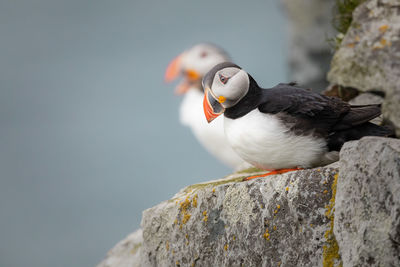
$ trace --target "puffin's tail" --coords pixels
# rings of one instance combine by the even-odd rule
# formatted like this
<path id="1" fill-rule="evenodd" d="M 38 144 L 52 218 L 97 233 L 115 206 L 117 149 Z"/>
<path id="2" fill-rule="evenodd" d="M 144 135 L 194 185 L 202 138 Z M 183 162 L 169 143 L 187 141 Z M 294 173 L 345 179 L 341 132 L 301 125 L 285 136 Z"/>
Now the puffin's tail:
<path id="1" fill-rule="evenodd" d="M 333 150 L 338 152 L 345 142 L 353 140 L 357 140 L 365 136 L 372 136 L 391 137 L 395 137 L 395 132 L 393 127 L 387 126 L 380 126 L 370 122 L 364 123 L 345 130 L 337 131 L 330 136 L 329 135 L 328 147 L 331 152 Z"/>

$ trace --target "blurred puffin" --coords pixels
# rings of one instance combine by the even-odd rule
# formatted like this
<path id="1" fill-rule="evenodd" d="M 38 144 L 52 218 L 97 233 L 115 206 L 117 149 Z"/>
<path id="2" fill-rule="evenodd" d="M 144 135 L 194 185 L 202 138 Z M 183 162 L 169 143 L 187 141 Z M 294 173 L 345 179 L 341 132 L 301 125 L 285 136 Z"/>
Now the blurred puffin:
<path id="1" fill-rule="evenodd" d="M 179 95 L 185 94 L 180 107 L 180 120 L 183 125 L 190 127 L 193 133 L 200 143 L 213 155 L 225 164 L 237 170 L 249 167 L 251 166 L 243 160 L 235 153 L 227 142 L 224 133 L 223 118 L 218 119 L 211 125 L 204 120 L 203 106 L 202 106 L 204 95 L 201 83 L 203 76 L 217 64 L 229 60 L 229 57 L 225 51 L 215 45 L 206 43 L 201 43 L 185 51 L 172 60 L 168 66 L 165 75 L 165 81 L 170 82 L 174 80 L 179 76 L 183 76 L 183 80 L 176 88 L 175 93 Z"/>
<path id="2" fill-rule="evenodd" d="M 282 83 L 270 89 L 262 89 L 249 74 L 233 63 L 227 62 L 217 65 L 205 75 L 203 82 L 205 93 L 203 105 L 205 116 L 209 123 L 223 113 L 225 118 L 224 123 L 226 138 L 234 150 L 246 161 L 257 167 L 271 171 L 270 173 L 246 178 L 248 179 L 312 167 L 325 165 L 338 160 L 338 152 L 346 141 L 359 139 L 364 136 L 388 136 L 393 134 L 392 130 L 370 123 L 370 120 L 380 115 L 380 105 L 374 105 L 352 106 L 338 98 L 321 95 L 299 87 L 293 83 L 287 84 Z"/>

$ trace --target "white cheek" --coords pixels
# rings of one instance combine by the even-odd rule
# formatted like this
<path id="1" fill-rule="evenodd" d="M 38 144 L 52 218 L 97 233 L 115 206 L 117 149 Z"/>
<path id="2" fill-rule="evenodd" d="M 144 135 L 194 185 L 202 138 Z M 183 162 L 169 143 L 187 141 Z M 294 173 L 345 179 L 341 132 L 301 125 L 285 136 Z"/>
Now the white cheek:
<path id="1" fill-rule="evenodd" d="M 231 78 L 227 85 L 229 85 L 229 90 L 225 96 L 226 98 L 230 100 L 231 106 L 235 104 L 241 100 L 247 93 L 249 89 L 249 79 L 247 73 L 242 70 L 241 71 Z"/>
<path id="2" fill-rule="evenodd" d="M 214 81 L 212 88 L 213 88 L 213 92 L 217 97 L 222 95 L 226 97 L 227 91 L 224 84 L 223 84 L 218 81 Z"/>
<path id="3" fill-rule="evenodd" d="M 223 95 L 221 96 L 225 96 L 227 92 L 228 88 L 227 88 L 226 84 L 224 84 L 220 81 L 219 77 L 219 73 L 217 72 L 214 77 L 211 87 L 213 92 L 217 97 Z"/>

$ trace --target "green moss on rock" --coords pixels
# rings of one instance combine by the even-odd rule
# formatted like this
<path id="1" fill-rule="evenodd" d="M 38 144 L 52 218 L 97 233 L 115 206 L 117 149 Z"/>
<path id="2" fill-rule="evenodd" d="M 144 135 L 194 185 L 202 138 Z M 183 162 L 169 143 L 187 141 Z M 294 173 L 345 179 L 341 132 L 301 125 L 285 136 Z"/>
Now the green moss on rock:
<path id="1" fill-rule="evenodd" d="M 236 172 L 236 174 L 245 174 L 259 172 L 263 172 L 264 170 L 254 167 L 252 167 L 247 169 L 241 170 Z"/>
<path id="2" fill-rule="evenodd" d="M 343 38 L 353 21 L 353 12 L 355 8 L 367 0 L 336 0 L 335 6 L 333 12 L 334 13 L 332 22 L 333 26 L 337 31 L 338 33 L 335 38 L 328 39 L 329 42 L 333 44 L 336 51 L 339 47 Z"/>
<path id="3" fill-rule="evenodd" d="M 353 17 L 352 17 L 354 9 L 359 5 L 366 1 L 364 0 L 337 0 L 336 3 L 334 13 L 335 11 L 333 25 L 336 30 L 340 33 L 345 34 L 352 23 Z"/>

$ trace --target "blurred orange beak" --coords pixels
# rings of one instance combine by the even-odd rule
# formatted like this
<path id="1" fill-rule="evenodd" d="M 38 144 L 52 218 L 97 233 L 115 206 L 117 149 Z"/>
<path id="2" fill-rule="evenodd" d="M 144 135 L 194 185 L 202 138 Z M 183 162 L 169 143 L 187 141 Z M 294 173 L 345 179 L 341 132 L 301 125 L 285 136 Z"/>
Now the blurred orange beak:
<path id="1" fill-rule="evenodd" d="M 172 60 L 169 64 L 165 72 L 165 80 L 166 82 L 170 82 L 176 79 L 181 73 L 183 74 L 184 77 L 184 80 L 176 87 L 175 94 L 180 95 L 186 93 L 190 88 L 192 86 L 193 82 L 199 81 L 201 77 L 199 73 L 195 71 L 190 69 L 189 70 L 186 70 L 182 73 L 182 57 L 183 57 L 183 54 L 181 54 Z"/>
<path id="2" fill-rule="evenodd" d="M 185 75 L 187 79 L 192 81 L 196 81 L 200 79 L 200 74 L 194 70 L 190 69 L 185 71 Z"/>
<path id="3" fill-rule="evenodd" d="M 225 109 L 213 94 L 209 88 L 206 88 L 205 90 L 203 103 L 203 107 L 206 118 L 208 123 L 209 123 L 223 113 L 224 113 Z"/>
<path id="4" fill-rule="evenodd" d="M 166 82 L 170 82 L 176 79 L 179 75 L 181 71 L 181 66 L 182 54 L 172 60 L 167 67 L 165 74 L 165 80 Z"/>
<path id="5" fill-rule="evenodd" d="M 183 75 L 184 75 L 184 80 L 177 86 L 175 90 L 175 94 L 180 95 L 181 95 L 187 92 L 196 82 L 200 80 L 200 76 L 196 71 L 192 70 L 186 70 Z"/>

